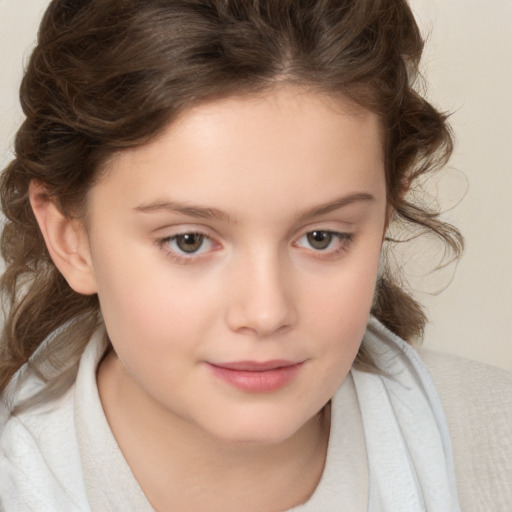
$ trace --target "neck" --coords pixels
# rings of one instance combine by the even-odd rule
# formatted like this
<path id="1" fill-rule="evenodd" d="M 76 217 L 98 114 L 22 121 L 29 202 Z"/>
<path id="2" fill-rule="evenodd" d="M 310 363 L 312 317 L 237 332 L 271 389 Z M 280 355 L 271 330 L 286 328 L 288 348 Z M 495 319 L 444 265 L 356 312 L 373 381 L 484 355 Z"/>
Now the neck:
<path id="1" fill-rule="evenodd" d="M 282 511 L 307 501 L 319 482 L 325 462 L 330 422 L 328 408 L 309 420 L 290 437 L 284 441 L 270 444 L 232 443 L 213 438 L 197 426 L 169 414 L 158 405 L 151 402 L 146 394 L 134 383 L 114 354 L 109 354 L 98 369 L 98 386 L 103 407 L 113 433 L 137 481 L 155 510 L 191 510 L 202 512 L 222 510 L 226 512 L 243 510 L 247 512 L 258 511 Z"/>

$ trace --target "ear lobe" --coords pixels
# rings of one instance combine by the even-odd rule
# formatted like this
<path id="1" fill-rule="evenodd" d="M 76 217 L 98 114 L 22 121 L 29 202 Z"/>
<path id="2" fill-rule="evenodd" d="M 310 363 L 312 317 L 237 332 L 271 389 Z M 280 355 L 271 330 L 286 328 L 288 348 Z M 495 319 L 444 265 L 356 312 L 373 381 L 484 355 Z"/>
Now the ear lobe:
<path id="1" fill-rule="evenodd" d="M 29 185 L 29 197 L 31 205 L 51 258 L 72 289 L 81 294 L 88 295 L 96 293 L 97 289 L 89 248 L 87 236 L 82 226 L 77 220 L 67 217 L 49 196 L 43 184 L 33 181 Z"/>

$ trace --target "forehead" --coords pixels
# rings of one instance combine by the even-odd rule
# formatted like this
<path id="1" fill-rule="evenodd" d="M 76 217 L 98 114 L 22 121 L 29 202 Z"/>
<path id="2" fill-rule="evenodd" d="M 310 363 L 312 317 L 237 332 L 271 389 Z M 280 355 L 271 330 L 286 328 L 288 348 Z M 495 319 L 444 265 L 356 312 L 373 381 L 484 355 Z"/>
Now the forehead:
<path id="1" fill-rule="evenodd" d="M 112 189 L 122 189 L 124 198 L 135 205 L 169 195 L 180 202 L 191 200 L 206 203 L 228 203 L 235 209 L 250 205 L 256 199 L 260 205 L 269 204 L 281 195 L 282 201 L 323 202 L 332 187 L 340 194 L 365 191 L 375 195 L 382 194 L 384 185 L 384 160 L 379 119 L 375 114 L 358 107 L 343 97 L 335 97 L 287 86 L 264 94 L 229 98 L 203 103 L 184 112 L 153 141 L 145 146 L 119 153 L 109 162 L 101 186 Z"/>

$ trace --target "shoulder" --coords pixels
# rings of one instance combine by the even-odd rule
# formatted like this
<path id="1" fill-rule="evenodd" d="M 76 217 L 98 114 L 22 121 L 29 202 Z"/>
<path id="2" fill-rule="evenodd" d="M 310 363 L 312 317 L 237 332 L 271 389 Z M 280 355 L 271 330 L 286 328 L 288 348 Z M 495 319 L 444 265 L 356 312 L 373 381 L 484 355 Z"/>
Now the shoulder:
<path id="1" fill-rule="evenodd" d="M 43 406 L 30 408 L 15 415 L 4 417 L 4 422 L 0 427 L 0 494 L 5 511 L 52 511 L 57 509 L 74 511 L 83 510 L 84 493 L 80 478 L 81 470 L 74 424 L 73 399 L 73 387 L 64 396 Z"/>
<path id="2" fill-rule="evenodd" d="M 462 509 L 468 511 L 492 510 L 497 511 L 508 511 L 512 501 L 512 373 L 478 362 L 421 348 L 419 352 L 433 379 L 444 407 L 450 431 L 454 456 L 456 473 Z"/>
<path id="3" fill-rule="evenodd" d="M 512 401 L 512 372 L 498 368 L 479 362 L 427 349 L 421 348 L 419 353 L 437 386 L 443 400 L 458 397 L 453 406 L 460 406 L 460 399 L 470 399 L 468 412 L 485 412 L 492 414 L 498 411 L 511 413 Z"/>
<path id="4" fill-rule="evenodd" d="M 446 410 L 447 415 L 453 416 L 454 412 L 464 415 L 478 416 L 481 420 L 475 427 L 512 436 L 512 424 L 508 420 L 512 419 L 512 373 L 508 371 L 475 361 L 426 349 L 420 349 L 419 353 L 436 385 Z M 484 414 L 486 418 L 494 418 L 498 421 L 491 426 L 480 416 Z"/>

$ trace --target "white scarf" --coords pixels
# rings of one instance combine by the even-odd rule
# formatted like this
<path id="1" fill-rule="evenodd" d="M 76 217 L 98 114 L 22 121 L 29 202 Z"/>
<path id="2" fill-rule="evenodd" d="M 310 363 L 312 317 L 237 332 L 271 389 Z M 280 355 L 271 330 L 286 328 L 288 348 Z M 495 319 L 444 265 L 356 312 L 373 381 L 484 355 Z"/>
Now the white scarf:
<path id="1" fill-rule="evenodd" d="M 376 362 L 386 372 L 386 376 L 352 370 L 353 377 L 362 418 L 369 469 L 369 512 L 460 512 L 456 487 L 454 466 L 449 431 L 441 402 L 434 384 L 418 354 L 413 348 L 388 330 L 375 319 L 371 317 L 363 342 L 376 357 Z"/>
<path id="2" fill-rule="evenodd" d="M 450 439 L 446 420 L 437 391 L 424 365 L 415 350 L 371 318 L 363 341 L 387 376 L 351 371 L 361 415 L 367 458 L 369 491 L 368 512 L 460 512 L 456 489 Z M 33 436 L 27 434 L 27 421 L 21 431 L 25 437 L 17 439 L 16 445 L 6 438 L 6 446 L 22 452 L 25 462 L 19 461 L 19 467 L 2 468 L 2 461 L 8 466 L 14 459 L 0 457 L 0 490 L 6 510 L 81 510 L 90 510 L 80 469 L 82 465 L 88 475 L 101 480 L 94 494 L 101 506 L 92 506 L 93 510 L 145 510 L 152 510 L 118 449 L 103 413 L 95 384 L 95 368 L 104 350 L 103 338 L 99 332 L 85 351 L 80 367 L 76 393 L 70 390 L 70 397 L 79 394 L 79 404 L 67 399 L 51 414 L 36 414 L 31 420 L 35 431 L 56 432 L 43 444 L 35 442 Z M 338 441 L 329 447 L 334 467 L 340 461 L 348 467 L 347 482 L 339 482 L 340 473 L 327 469 L 312 499 L 292 510 L 302 512 L 353 511 L 351 494 L 367 491 L 358 489 L 355 468 L 358 462 L 343 450 Z M 346 410 L 342 407 L 334 411 L 334 404 L 343 405 L 344 392 L 348 392 L 348 401 L 355 404 L 349 387 L 342 387 L 333 400 L 333 415 L 342 427 L 340 433 L 344 442 L 352 446 L 361 431 L 360 419 L 342 417 Z M 85 436 L 79 427 L 88 429 L 91 442 L 86 439 L 82 444 L 87 447 L 85 456 L 81 462 L 75 439 Z M 34 492 L 34 486 L 52 495 L 54 500 L 43 500 L 50 508 L 41 508 L 41 500 Z M 106 474 L 113 480 L 104 480 L 105 459 L 117 469 Z M 130 497 L 124 509 L 116 492 L 122 497 Z M 19 477 L 15 492 L 10 479 Z M 24 502 L 20 507 L 8 506 L 17 503 L 22 496 Z M 61 473 L 49 471 L 49 467 L 61 469 Z M 114 465 L 111 457 L 117 458 Z"/>

